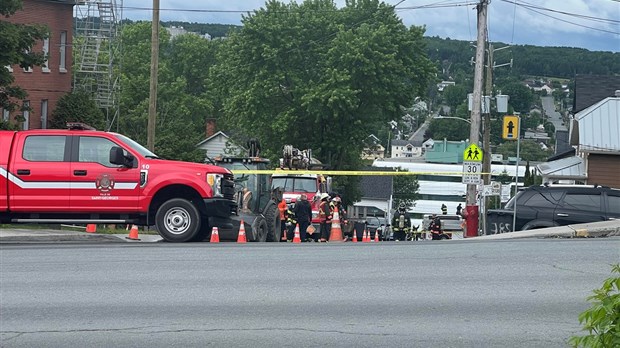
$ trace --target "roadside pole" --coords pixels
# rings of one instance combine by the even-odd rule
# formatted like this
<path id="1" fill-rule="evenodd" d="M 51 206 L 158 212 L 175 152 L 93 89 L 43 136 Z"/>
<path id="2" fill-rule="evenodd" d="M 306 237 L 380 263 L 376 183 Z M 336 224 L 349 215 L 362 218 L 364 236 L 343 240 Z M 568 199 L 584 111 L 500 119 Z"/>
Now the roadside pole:
<path id="1" fill-rule="evenodd" d="M 488 0 L 480 0 L 476 7 L 478 23 L 477 26 L 477 37 L 474 78 L 473 103 L 471 115 L 470 144 L 479 144 L 479 134 L 481 119 L 481 99 L 483 79 L 484 56 L 485 54 L 487 11 Z M 466 237 L 473 237 L 478 236 L 479 224 L 479 208 L 477 204 L 477 184 L 467 183 L 466 208 L 466 216 L 467 228 Z"/>
<path id="2" fill-rule="evenodd" d="M 517 231 L 516 230 L 516 226 L 517 206 L 516 197 L 518 190 L 518 174 L 519 170 L 520 154 L 520 119 L 517 115 L 519 122 L 518 120 L 517 137 L 516 165 L 515 172 L 515 195 L 513 217 L 513 232 Z"/>
<path id="3" fill-rule="evenodd" d="M 520 116 L 511 115 L 509 116 L 504 116 L 503 120 L 502 133 L 502 138 L 506 140 L 517 140 L 516 160 L 515 169 L 515 187 L 514 196 L 515 198 L 518 191 L 518 180 L 520 156 Z M 516 215 L 517 211 L 516 206 L 516 199 L 515 201 L 513 215 L 513 233 L 516 229 L 515 227 L 516 223 Z"/>

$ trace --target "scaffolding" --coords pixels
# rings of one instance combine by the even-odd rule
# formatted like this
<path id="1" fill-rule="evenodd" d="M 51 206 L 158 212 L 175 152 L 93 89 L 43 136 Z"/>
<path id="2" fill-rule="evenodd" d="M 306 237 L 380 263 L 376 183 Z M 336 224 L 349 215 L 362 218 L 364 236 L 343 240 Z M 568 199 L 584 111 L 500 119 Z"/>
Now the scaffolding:
<path id="1" fill-rule="evenodd" d="M 76 0 L 75 13 L 75 33 L 73 41 L 74 53 L 74 90 L 84 90 L 91 93 L 96 103 L 106 114 L 106 129 L 110 130 L 114 124 L 118 125 L 120 93 L 120 61 L 121 45 L 120 30 L 122 19 L 122 0 Z"/>

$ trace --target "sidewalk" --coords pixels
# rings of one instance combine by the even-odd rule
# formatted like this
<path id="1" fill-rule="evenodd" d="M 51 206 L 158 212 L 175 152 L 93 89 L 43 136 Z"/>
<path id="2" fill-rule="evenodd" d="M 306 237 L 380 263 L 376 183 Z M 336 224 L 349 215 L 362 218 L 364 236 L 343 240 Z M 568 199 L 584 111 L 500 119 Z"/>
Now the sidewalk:
<path id="1" fill-rule="evenodd" d="M 41 243 L 64 242 L 104 243 L 135 242 L 158 242 L 163 239 L 158 235 L 146 234 L 139 235 L 140 240 L 138 241 L 127 239 L 128 234 L 104 234 L 92 233 L 64 230 L 40 229 L 8 229 L 2 228 L 0 231 L 0 244 L 19 243 Z"/>
<path id="2" fill-rule="evenodd" d="M 565 238 L 588 237 L 605 237 L 620 236 L 620 220 L 612 220 L 608 221 L 562 226 L 524 231 L 512 232 L 493 235 L 487 235 L 470 238 L 465 240 L 488 240 L 507 239 L 530 238 Z"/>

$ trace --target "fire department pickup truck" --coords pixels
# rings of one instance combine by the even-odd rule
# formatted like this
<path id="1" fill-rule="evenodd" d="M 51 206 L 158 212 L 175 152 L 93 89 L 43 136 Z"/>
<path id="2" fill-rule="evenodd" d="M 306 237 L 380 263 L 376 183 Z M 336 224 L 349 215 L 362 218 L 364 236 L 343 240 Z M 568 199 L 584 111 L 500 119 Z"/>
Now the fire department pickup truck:
<path id="1" fill-rule="evenodd" d="M 207 237 L 214 225 L 222 229 L 232 228 L 230 217 L 237 209 L 234 194 L 233 176 L 229 170 L 218 166 L 161 159 L 132 139 L 117 133 L 97 131 L 84 124 L 68 124 L 69 129 L 16 131 L 0 131 L 0 223 L 86 223 L 154 225 L 164 240 L 171 242 L 197 241 Z"/>

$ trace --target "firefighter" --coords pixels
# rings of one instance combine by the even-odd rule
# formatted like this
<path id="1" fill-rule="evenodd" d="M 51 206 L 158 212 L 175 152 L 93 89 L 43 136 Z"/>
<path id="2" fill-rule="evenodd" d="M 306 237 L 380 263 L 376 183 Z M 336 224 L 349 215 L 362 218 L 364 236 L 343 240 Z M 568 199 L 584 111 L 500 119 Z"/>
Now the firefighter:
<path id="1" fill-rule="evenodd" d="M 411 227 L 411 222 L 409 214 L 406 210 L 405 204 L 401 202 L 399 205 L 398 209 L 395 213 L 392 220 L 392 228 L 395 241 L 406 240 L 406 236 L 409 231 Z"/>
<path id="2" fill-rule="evenodd" d="M 300 227 L 300 237 L 302 241 L 306 242 L 313 241 L 307 237 L 307 230 L 311 223 L 312 215 L 312 209 L 306 194 L 301 194 L 297 200 L 295 205 L 294 212 Z"/>
<path id="3" fill-rule="evenodd" d="M 282 243 L 287 241 L 287 236 L 286 215 L 287 205 L 285 199 L 282 199 L 278 205 L 278 206 L 280 218 L 281 225 L 280 223 L 281 231 L 281 239 Z"/>
<path id="4" fill-rule="evenodd" d="M 442 215 L 447 215 L 447 206 L 444 204 L 443 203 L 441 207 Z"/>
<path id="5" fill-rule="evenodd" d="M 429 229 L 431 232 L 432 240 L 435 240 L 450 239 L 450 236 L 449 236 L 442 231 L 440 218 L 435 215 L 437 214 L 432 214 Z"/>
<path id="6" fill-rule="evenodd" d="M 320 242 L 328 242 L 329 238 L 331 226 L 332 213 L 330 208 L 329 199 L 329 195 L 326 193 L 322 193 L 320 197 L 321 200 L 319 206 L 320 235 Z"/>
<path id="7" fill-rule="evenodd" d="M 292 203 L 290 203 L 287 207 L 286 214 L 287 238 L 287 242 L 292 242 L 294 238 L 294 234 L 297 223 L 297 220 L 294 212 L 294 208 Z"/>

